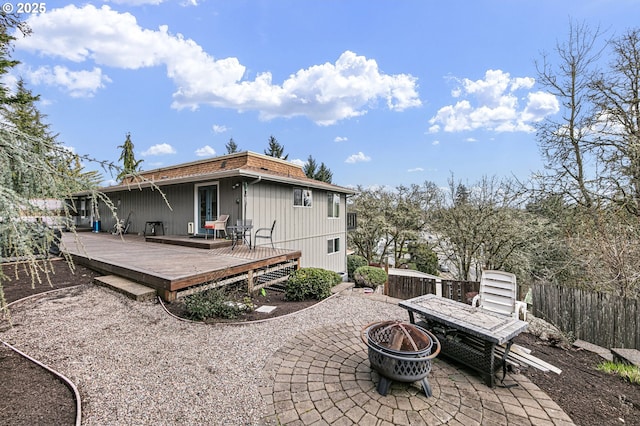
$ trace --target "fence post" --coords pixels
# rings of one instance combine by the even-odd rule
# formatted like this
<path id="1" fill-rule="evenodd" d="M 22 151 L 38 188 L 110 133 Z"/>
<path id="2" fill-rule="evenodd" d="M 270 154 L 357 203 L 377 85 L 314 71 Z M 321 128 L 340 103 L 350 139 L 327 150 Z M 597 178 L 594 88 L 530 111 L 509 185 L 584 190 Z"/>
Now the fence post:
<path id="1" fill-rule="evenodd" d="M 442 297 L 442 281 L 440 278 L 436 278 L 435 282 L 436 284 L 436 295 Z"/>

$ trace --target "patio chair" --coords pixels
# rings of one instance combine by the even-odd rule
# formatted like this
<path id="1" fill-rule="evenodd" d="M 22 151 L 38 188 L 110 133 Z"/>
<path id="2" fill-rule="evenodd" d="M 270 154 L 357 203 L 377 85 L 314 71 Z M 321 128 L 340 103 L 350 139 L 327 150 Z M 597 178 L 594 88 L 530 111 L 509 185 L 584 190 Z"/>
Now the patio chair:
<path id="1" fill-rule="evenodd" d="M 225 237 L 227 236 L 226 229 L 226 224 L 230 215 L 220 215 L 217 220 L 213 221 L 205 221 L 205 239 L 207 239 L 209 229 L 213 230 L 214 241 L 216 238 L 217 231 L 222 231 L 225 233 Z"/>
<path id="2" fill-rule="evenodd" d="M 526 320 L 527 314 L 526 302 L 517 301 L 517 284 L 515 275 L 507 272 L 490 270 L 482 271 L 479 294 L 474 297 L 472 301 L 472 306 L 478 306 L 483 309 L 501 314 L 508 315 L 519 318 L 521 313 L 524 320 Z"/>
<path id="3" fill-rule="evenodd" d="M 254 237 L 254 244 L 257 245 L 257 240 L 260 239 L 269 239 L 271 244 L 272 248 L 275 248 L 273 242 L 272 238 L 276 222 L 276 220 L 274 220 L 271 227 L 269 228 L 260 228 L 256 230 Z M 259 234 L 264 233 L 261 235 Z"/>

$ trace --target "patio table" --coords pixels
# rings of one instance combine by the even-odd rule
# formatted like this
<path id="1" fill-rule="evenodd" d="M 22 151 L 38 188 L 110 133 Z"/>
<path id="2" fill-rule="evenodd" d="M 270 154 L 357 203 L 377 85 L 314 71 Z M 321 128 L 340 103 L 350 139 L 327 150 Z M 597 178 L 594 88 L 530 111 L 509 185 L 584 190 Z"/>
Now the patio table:
<path id="1" fill-rule="evenodd" d="M 506 373 L 506 360 L 513 340 L 517 335 L 526 330 L 528 323 L 512 317 L 491 312 L 459 302 L 430 294 L 399 302 L 399 306 L 408 310 L 411 323 L 415 323 L 416 315 L 423 319 L 422 325 L 434 332 L 442 344 L 442 354 L 465 364 L 479 372 L 484 378 L 487 385 L 491 387 L 495 387 L 495 373 L 498 368 L 503 367 L 503 380 Z M 502 357 L 502 362 L 496 363 L 496 345 L 506 345 L 505 351 Z"/>
<path id="2" fill-rule="evenodd" d="M 228 226 L 227 228 L 229 231 L 232 238 L 232 251 L 236 245 L 239 238 L 243 238 L 246 245 L 247 243 L 250 250 L 251 248 L 251 230 L 253 229 L 253 225 L 236 225 L 232 226 Z M 248 240 L 246 239 L 248 235 Z"/>

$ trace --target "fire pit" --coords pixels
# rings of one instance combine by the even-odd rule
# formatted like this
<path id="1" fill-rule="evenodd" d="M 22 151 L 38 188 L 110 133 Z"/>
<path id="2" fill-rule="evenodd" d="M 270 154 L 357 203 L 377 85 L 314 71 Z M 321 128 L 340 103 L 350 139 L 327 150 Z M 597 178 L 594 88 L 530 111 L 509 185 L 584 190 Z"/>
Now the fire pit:
<path id="1" fill-rule="evenodd" d="M 376 389 L 380 395 L 386 395 L 393 381 L 404 382 L 409 382 L 421 381 L 422 387 L 426 396 L 430 397 L 432 393 L 427 377 L 431 369 L 431 361 L 440 353 L 440 341 L 429 331 L 412 324 L 403 323 L 399 321 L 387 321 L 367 325 L 362 329 L 361 338 L 368 347 L 368 355 L 371 367 L 379 373 L 381 379 Z M 435 343 L 436 349 L 432 351 Z"/>

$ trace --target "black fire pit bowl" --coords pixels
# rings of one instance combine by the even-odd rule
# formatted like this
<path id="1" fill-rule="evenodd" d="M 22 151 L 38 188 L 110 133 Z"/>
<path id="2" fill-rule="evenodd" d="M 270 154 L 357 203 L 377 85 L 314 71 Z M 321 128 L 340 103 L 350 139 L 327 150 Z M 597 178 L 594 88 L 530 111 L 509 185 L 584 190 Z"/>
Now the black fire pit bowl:
<path id="1" fill-rule="evenodd" d="M 363 341 L 368 347 L 368 355 L 371 367 L 380 374 L 380 381 L 377 387 L 378 394 L 385 396 L 394 381 L 410 383 L 420 381 L 424 392 L 427 397 L 433 396 L 427 377 L 431 369 L 431 362 L 439 353 L 441 348 L 438 340 L 431 332 L 418 326 L 397 321 L 386 321 L 367 325 L 362 330 L 361 336 Z M 432 351 L 435 344 L 436 350 Z"/>

